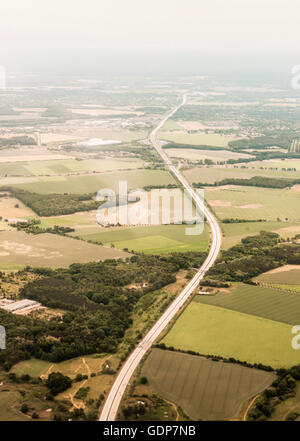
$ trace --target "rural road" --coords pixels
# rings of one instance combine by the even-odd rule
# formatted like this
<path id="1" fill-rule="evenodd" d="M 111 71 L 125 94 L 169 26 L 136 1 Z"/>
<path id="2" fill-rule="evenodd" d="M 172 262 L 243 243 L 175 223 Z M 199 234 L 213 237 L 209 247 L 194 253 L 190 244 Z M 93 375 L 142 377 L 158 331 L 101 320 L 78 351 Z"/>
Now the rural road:
<path id="1" fill-rule="evenodd" d="M 190 186 L 186 180 L 172 163 L 170 159 L 160 146 L 159 142 L 157 139 L 157 133 L 169 118 L 171 118 L 186 101 L 186 96 L 184 95 L 180 104 L 168 114 L 150 134 L 150 141 L 171 171 L 195 201 L 197 208 L 203 212 L 211 229 L 211 245 L 209 253 L 205 261 L 196 274 L 178 296 L 170 305 L 141 341 L 128 358 L 123 365 L 108 395 L 99 419 L 101 421 L 114 421 L 117 415 L 118 409 L 123 395 L 131 377 L 142 359 L 158 337 L 178 312 L 185 303 L 205 274 L 215 261 L 219 253 L 221 245 L 222 237 L 221 231 L 217 221 L 205 205 L 203 201 Z"/>

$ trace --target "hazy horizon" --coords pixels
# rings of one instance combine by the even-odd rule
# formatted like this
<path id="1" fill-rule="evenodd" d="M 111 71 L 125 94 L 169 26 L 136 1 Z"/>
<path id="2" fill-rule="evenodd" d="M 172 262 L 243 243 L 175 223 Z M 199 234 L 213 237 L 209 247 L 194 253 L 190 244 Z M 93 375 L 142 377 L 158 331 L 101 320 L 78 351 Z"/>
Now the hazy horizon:
<path id="1" fill-rule="evenodd" d="M 296 0 L 289 0 L 289 8 L 285 0 L 226 0 L 190 0 L 186 2 L 179 0 L 150 1 L 132 0 L 126 2 L 115 0 L 108 2 L 93 0 L 66 0 L 62 1 L 12 0 L 2 5 L 0 21 L 0 63 L 10 69 L 45 71 L 67 71 L 74 70 L 78 73 L 94 70 L 106 74 L 146 74 L 199 74 L 208 73 L 213 74 L 215 69 L 228 72 L 269 71 L 288 72 L 292 66 L 299 63 L 298 48 L 298 14 L 300 6 Z"/>

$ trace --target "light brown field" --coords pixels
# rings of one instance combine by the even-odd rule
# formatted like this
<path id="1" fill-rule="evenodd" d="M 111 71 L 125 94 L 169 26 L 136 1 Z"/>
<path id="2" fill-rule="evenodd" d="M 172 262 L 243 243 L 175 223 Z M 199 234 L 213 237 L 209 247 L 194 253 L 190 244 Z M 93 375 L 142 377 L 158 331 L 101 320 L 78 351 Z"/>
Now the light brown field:
<path id="1" fill-rule="evenodd" d="M 143 115 L 143 112 L 136 112 L 128 110 L 108 109 L 85 109 L 79 108 L 81 109 L 71 109 L 71 112 L 75 114 L 88 115 L 92 116 L 113 115 L 121 115 L 128 114 L 139 115 Z"/>
<path id="2" fill-rule="evenodd" d="M 67 267 L 73 262 L 82 263 L 94 261 L 99 261 L 111 258 L 124 258 L 129 256 L 129 254 L 121 250 L 89 243 L 67 237 L 50 234 L 29 235 L 22 231 L 14 231 L 0 231 L 0 265 L 27 265 L 53 267 Z"/>
<path id="3" fill-rule="evenodd" d="M 8 195 L 4 197 L 0 197 L 0 215 L 4 219 L 17 218 L 29 216 L 34 216 L 34 213 L 27 207 L 21 202 L 17 199 Z M 18 204 L 18 208 L 15 207 L 16 204 Z M 0 195 L 2 194 L 4 193 L 0 193 Z"/>
<path id="4" fill-rule="evenodd" d="M 220 190 L 226 190 L 233 189 L 236 187 L 233 185 L 224 185 L 216 187 Z M 205 187 L 205 192 L 208 192 L 215 191 L 215 188 L 213 187 Z"/>
<path id="5" fill-rule="evenodd" d="M 40 135 L 42 144 L 54 143 L 55 142 L 74 141 L 82 139 L 79 136 L 66 134 L 58 133 L 44 133 Z"/>
<path id="6" fill-rule="evenodd" d="M 204 130 L 207 126 L 200 122 L 196 121 L 180 121 L 179 124 L 182 127 L 186 130 Z"/>
<path id="7" fill-rule="evenodd" d="M 233 204 L 229 201 L 215 200 L 210 200 L 209 203 L 211 206 L 218 207 L 227 207 L 232 205 Z"/>
<path id="8" fill-rule="evenodd" d="M 13 110 L 19 112 L 40 113 L 44 112 L 46 109 L 47 108 L 35 107 L 14 107 Z"/>
<path id="9" fill-rule="evenodd" d="M 236 206 L 236 208 L 249 209 L 257 209 L 262 207 L 264 205 L 258 204 L 250 204 L 246 205 Z"/>
<path id="10" fill-rule="evenodd" d="M 29 155 L 8 156 L 0 156 L 0 163 L 14 162 L 35 161 L 55 160 L 68 159 L 73 159 L 76 157 L 72 156 L 68 156 L 59 154 L 49 153 L 50 154 L 37 155 L 33 155 L 27 156 Z"/>
<path id="11" fill-rule="evenodd" d="M 278 230 L 277 231 L 279 235 L 282 232 L 287 232 L 300 233 L 300 225 L 295 225 L 293 226 L 285 227 Z"/>
<path id="12" fill-rule="evenodd" d="M 263 274 L 273 274 L 278 273 L 285 272 L 293 270 L 299 270 L 299 265 L 293 265 L 289 264 L 291 265 L 285 265 L 281 267 L 276 268 L 265 273 Z"/>

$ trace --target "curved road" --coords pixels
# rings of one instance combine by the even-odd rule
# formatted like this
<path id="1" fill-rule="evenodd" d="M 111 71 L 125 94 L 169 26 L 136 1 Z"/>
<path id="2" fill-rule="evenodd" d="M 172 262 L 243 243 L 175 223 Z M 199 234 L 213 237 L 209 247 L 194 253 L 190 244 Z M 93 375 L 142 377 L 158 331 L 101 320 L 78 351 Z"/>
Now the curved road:
<path id="1" fill-rule="evenodd" d="M 100 416 L 100 421 L 114 421 L 123 395 L 132 375 L 143 357 L 150 348 L 161 333 L 174 317 L 185 303 L 216 259 L 220 250 L 222 237 L 221 231 L 217 222 L 204 203 L 190 186 L 186 180 L 172 163 L 170 159 L 160 146 L 159 142 L 156 137 L 157 133 L 169 118 L 173 116 L 177 111 L 186 101 L 186 97 L 184 94 L 181 104 L 169 113 L 150 134 L 150 141 L 171 171 L 175 175 L 178 180 L 189 193 L 194 200 L 197 208 L 203 212 L 211 228 L 211 247 L 207 258 L 201 267 L 193 278 L 148 332 L 128 358 L 122 367 L 110 391 Z"/>

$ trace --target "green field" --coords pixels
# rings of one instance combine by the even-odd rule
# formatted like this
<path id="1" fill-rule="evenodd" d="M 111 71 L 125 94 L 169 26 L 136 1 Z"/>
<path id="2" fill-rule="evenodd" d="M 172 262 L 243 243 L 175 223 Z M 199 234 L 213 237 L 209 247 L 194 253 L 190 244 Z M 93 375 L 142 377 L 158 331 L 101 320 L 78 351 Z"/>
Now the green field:
<path id="1" fill-rule="evenodd" d="M 198 295 L 195 297 L 195 301 L 201 303 L 220 307 L 276 321 L 294 325 L 299 324 L 300 306 L 300 296 L 288 292 L 271 288 L 242 284 L 236 286 L 228 292 L 221 292 L 215 295 L 210 296 Z"/>
<path id="2" fill-rule="evenodd" d="M 300 285 L 300 267 L 290 266 L 288 265 L 281 268 L 276 271 L 270 271 L 266 273 L 262 274 L 254 280 L 260 283 L 282 285 L 289 285 L 291 286 L 296 285 Z"/>
<path id="3" fill-rule="evenodd" d="M 175 121 L 171 119 L 168 119 L 164 125 L 161 130 L 164 131 L 177 131 L 182 130 L 182 127 Z"/>
<path id="4" fill-rule="evenodd" d="M 149 254 L 158 254 L 174 252 L 199 251 L 206 251 L 208 246 L 209 236 L 208 229 L 206 226 L 201 236 L 185 235 L 185 228 L 194 228 L 194 226 L 176 225 L 162 225 L 160 226 L 150 226 L 130 228 L 125 228 L 103 231 L 103 228 L 98 233 L 96 229 L 86 228 L 80 228 L 72 235 L 77 235 L 85 240 L 89 240 L 102 243 L 108 246 L 112 244 L 117 248 L 122 249 L 126 248 L 132 250 Z"/>
<path id="5" fill-rule="evenodd" d="M 49 160 L 45 160 L 22 162 L 8 163 L 2 162 L 0 164 L 0 176 L 31 176 L 48 175 L 48 176 L 65 174 L 77 172 L 85 173 L 92 172 L 99 172 L 120 170 L 129 169 L 135 169 L 143 166 L 143 162 L 139 159 L 109 158 L 104 158 L 102 159 L 80 160 L 71 159 Z"/>
<path id="6" fill-rule="evenodd" d="M 229 159 L 233 159 L 248 158 L 251 156 L 242 153 L 238 153 L 227 150 L 203 150 L 191 149 L 185 148 L 187 149 L 181 149 L 166 149 L 168 156 L 176 158 L 181 158 L 192 161 L 197 161 L 202 160 L 209 159 L 215 162 L 222 161 L 226 161 Z"/>
<path id="7" fill-rule="evenodd" d="M 248 399 L 260 392 L 273 382 L 275 376 L 273 374 L 232 364 L 212 361 L 202 357 L 156 349 L 152 350 L 143 367 L 141 375 L 145 376 L 156 393 L 181 406 L 186 413 L 193 419 L 216 420 L 231 418 L 237 415 L 242 404 Z"/>
<path id="8" fill-rule="evenodd" d="M 179 132 L 173 131 L 168 132 L 166 131 L 160 131 L 158 135 L 160 139 L 170 141 L 176 143 L 182 144 L 199 145 L 207 145 L 221 147 L 227 147 L 228 143 L 231 139 L 227 137 L 221 135 L 215 134 L 190 134 L 182 130 L 178 131 Z"/>
<path id="9" fill-rule="evenodd" d="M 299 285 L 293 284 L 294 285 L 284 284 L 270 284 L 270 287 L 273 288 L 283 290 L 290 291 L 294 293 L 296 293 L 300 292 L 300 283 Z"/>
<path id="10" fill-rule="evenodd" d="M 110 258 L 120 258 L 129 257 L 128 253 L 112 248 L 88 243 L 70 238 L 52 234 L 29 235 L 21 231 L 6 231 L 0 232 L 0 269 L 18 269 L 24 265 L 51 267 L 66 267 L 75 262 L 81 263 L 104 260 Z"/>
<path id="11" fill-rule="evenodd" d="M 299 159 L 293 158 L 295 159 L 284 159 L 256 161 L 248 163 L 247 166 L 250 167 L 260 168 L 263 167 L 269 169 L 267 168 L 272 168 L 277 169 L 276 172 L 281 171 L 283 170 L 281 169 L 288 169 L 295 168 L 299 173 L 300 171 L 300 159 Z"/>
<path id="12" fill-rule="evenodd" d="M 55 225 L 64 226 L 76 227 L 81 228 L 82 226 L 86 227 L 90 227 L 95 229 L 99 229 L 96 218 L 96 212 L 97 211 L 93 210 L 88 212 L 82 212 L 68 215 L 64 215 L 49 217 L 37 217 L 41 222 L 40 227 L 45 228 L 54 227 Z"/>
<path id="13" fill-rule="evenodd" d="M 230 218 L 245 219 L 250 219 L 283 220 L 287 219 L 291 222 L 296 222 L 300 220 L 300 191 L 296 191 L 291 189 L 278 189 L 236 186 L 230 186 L 225 188 L 211 188 L 205 191 L 205 197 L 209 204 L 220 219 Z"/>
<path id="14" fill-rule="evenodd" d="M 19 391 L 17 390 L 12 391 L 8 389 L 0 390 L 0 421 L 28 421 L 30 418 L 20 411 L 20 398 L 21 396 Z"/>
<path id="15" fill-rule="evenodd" d="M 214 166 L 204 167 L 194 167 L 188 170 L 185 170 L 184 173 L 185 177 L 192 183 L 198 182 L 212 184 L 221 180 L 231 178 L 237 178 L 248 179 L 255 176 L 262 176 L 280 178 L 292 179 L 296 179 L 300 178 L 300 172 L 277 170 L 279 171 L 265 169 L 261 170 L 261 169 L 252 167 L 248 164 L 243 165 L 242 169 L 242 165 L 230 166 L 231 165 L 212 167 Z"/>
<path id="16" fill-rule="evenodd" d="M 137 170 L 133 171 L 129 171 L 105 173 L 99 175 L 67 176 L 52 177 L 40 179 L 34 182 L 15 184 L 13 184 L 13 187 L 20 188 L 29 191 L 43 194 L 52 193 L 90 193 L 99 191 L 101 189 L 107 188 L 112 189 L 117 192 L 119 185 L 119 181 L 127 181 L 128 189 L 135 189 L 150 185 L 164 185 L 176 183 L 173 177 L 168 172 L 161 170 Z M 6 185 L 4 181 L 2 185 Z"/>
<path id="17" fill-rule="evenodd" d="M 225 250 L 235 245 L 240 242 L 242 238 L 248 236 L 257 234 L 261 231 L 272 231 L 276 232 L 282 236 L 280 237 L 290 237 L 296 234 L 296 228 L 299 228 L 300 233 L 300 225 L 296 225 L 292 223 L 286 222 L 276 222 L 269 221 L 265 222 L 254 222 L 232 223 L 222 223 L 221 225 L 223 236 L 222 245 Z M 289 228 L 294 226 L 295 232 L 290 231 Z"/>
<path id="18" fill-rule="evenodd" d="M 215 306 L 207 305 L 193 301 L 185 310 L 175 323 L 167 335 L 163 338 L 162 342 L 169 346 L 179 349 L 196 351 L 204 355 L 216 355 L 228 358 L 233 357 L 238 360 L 269 365 L 275 368 L 284 367 L 290 367 L 299 363 L 299 353 L 291 347 L 292 334 L 290 325 L 238 312 Z"/>

